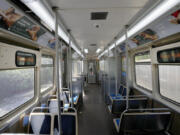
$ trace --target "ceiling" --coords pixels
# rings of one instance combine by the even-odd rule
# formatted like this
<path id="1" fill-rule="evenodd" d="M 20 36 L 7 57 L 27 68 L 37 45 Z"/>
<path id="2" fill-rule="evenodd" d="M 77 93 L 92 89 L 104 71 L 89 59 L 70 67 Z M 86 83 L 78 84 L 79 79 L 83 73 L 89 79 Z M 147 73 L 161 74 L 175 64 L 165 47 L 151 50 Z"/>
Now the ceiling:
<path id="1" fill-rule="evenodd" d="M 59 13 L 61 17 L 68 29 L 70 29 L 73 36 L 78 44 L 81 48 L 88 48 L 89 52 L 86 56 L 91 57 L 97 56 L 96 52 L 97 48 L 99 48 L 103 49 L 123 28 L 138 11 L 140 11 L 149 0 L 46 0 L 50 5 L 51 6 L 57 6 L 61 9 Z M 91 20 L 91 12 L 108 12 L 107 19 L 105 20 Z M 95 44 L 98 46 L 90 46 L 90 44 Z M 97 25 L 101 26 L 98 28 L 96 28 L 96 24 Z"/>

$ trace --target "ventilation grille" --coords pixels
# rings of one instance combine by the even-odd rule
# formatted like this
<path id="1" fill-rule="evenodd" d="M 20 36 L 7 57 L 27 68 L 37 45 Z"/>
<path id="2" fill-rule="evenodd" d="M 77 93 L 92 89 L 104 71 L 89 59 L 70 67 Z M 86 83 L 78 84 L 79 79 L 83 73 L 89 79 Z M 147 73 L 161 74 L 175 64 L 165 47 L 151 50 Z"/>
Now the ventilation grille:
<path id="1" fill-rule="evenodd" d="M 109 12 L 92 12 L 91 15 L 91 20 L 106 20 L 108 13 Z"/>
<path id="2" fill-rule="evenodd" d="M 88 46 L 94 47 L 97 45 L 95 44 L 91 44 Z"/>

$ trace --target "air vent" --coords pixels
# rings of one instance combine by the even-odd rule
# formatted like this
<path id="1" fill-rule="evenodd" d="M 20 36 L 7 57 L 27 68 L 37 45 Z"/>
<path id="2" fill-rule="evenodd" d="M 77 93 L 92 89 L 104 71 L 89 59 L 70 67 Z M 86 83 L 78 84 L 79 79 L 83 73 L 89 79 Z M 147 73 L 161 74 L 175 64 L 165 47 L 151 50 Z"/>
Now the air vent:
<path id="1" fill-rule="evenodd" d="M 95 46 L 97 45 L 95 44 L 90 44 L 90 46 L 94 47 Z"/>
<path id="2" fill-rule="evenodd" d="M 92 12 L 91 15 L 91 20 L 106 20 L 108 13 L 109 12 Z"/>

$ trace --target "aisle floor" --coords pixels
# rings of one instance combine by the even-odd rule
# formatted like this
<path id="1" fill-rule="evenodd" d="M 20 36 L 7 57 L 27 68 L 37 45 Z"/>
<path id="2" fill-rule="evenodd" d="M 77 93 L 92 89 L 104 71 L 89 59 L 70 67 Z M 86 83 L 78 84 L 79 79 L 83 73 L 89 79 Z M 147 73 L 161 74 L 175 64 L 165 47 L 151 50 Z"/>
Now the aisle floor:
<path id="1" fill-rule="evenodd" d="M 103 99 L 102 93 L 99 85 L 93 84 L 88 84 L 88 85 L 85 89 L 84 95 L 83 99 L 84 99 L 82 107 L 79 110 L 78 121 L 79 119 L 79 135 L 116 135 L 116 132 L 114 127 L 113 124 L 111 116 L 108 111 L 107 107 L 104 102 Z"/>

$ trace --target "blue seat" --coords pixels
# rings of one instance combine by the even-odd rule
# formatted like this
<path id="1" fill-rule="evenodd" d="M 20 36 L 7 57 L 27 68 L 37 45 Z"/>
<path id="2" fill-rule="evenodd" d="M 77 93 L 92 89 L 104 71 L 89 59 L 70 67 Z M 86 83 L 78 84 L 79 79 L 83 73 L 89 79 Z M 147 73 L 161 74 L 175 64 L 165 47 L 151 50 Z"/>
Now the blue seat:
<path id="1" fill-rule="evenodd" d="M 164 133 L 167 132 L 169 123 L 171 118 L 171 114 L 169 111 L 165 111 L 157 110 L 156 111 L 152 110 L 148 110 L 144 109 L 145 110 L 140 109 L 142 110 L 129 110 L 125 112 L 121 115 L 121 118 L 115 119 L 113 121 L 116 128 L 119 133 L 120 134 L 137 135 L 137 134 L 142 135 L 149 135 L 153 134 L 160 135 L 166 134 Z M 119 120 L 119 124 L 118 122 Z M 120 127 L 117 127 L 118 126 Z"/>
<path id="2" fill-rule="evenodd" d="M 122 96 L 126 96 L 126 88 L 121 85 L 120 87 L 117 95 L 115 94 L 111 94 L 110 97 L 111 102 L 116 99 L 118 99 L 122 97 Z"/>
<path id="3" fill-rule="evenodd" d="M 74 105 L 77 105 L 79 100 L 79 94 L 73 94 L 73 101 Z M 70 100 L 71 102 L 71 97 Z"/>
<path id="4" fill-rule="evenodd" d="M 50 99 L 49 101 L 48 99 L 49 112 L 52 113 L 57 113 L 58 111 L 58 100 L 56 99 Z M 61 107 L 63 107 L 64 103 L 63 105 L 63 101 L 61 101 Z"/>
<path id="5" fill-rule="evenodd" d="M 23 127 L 27 127 L 29 123 L 29 116 L 27 115 L 23 117 Z"/>
<path id="6" fill-rule="evenodd" d="M 113 122 L 115 126 L 117 132 L 119 132 L 120 122 L 120 118 L 115 118 L 117 119 L 113 119 Z"/>
<path id="7" fill-rule="evenodd" d="M 124 98 L 119 99 L 113 100 L 111 113 L 116 115 L 120 115 L 126 108 L 126 99 Z M 127 99 L 129 100 L 129 108 L 132 109 L 137 109 L 146 108 L 147 104 L 147 98 L 143 97 L 145 98 L 140 97 L 142 98 L 131 98 Z"/>
<path id="8" fill-rule="evenodd" d="M 77 131 L 76 126 L 76 119 L 75 115 L 67 114 L 62 114 L 61 117 L 62 135 L 76 135 L 76 129 Z M 58 123 L 58 117 L 57 114 L 54 118 L 54 133 L 58 133 L 59 132 Z"/>
<path id="9" fill-rule="evenodd" d="M 29 131 L 29 133 L 34 134 L 51 134 L 51 119 L 52 121 L 51 116 L 50 114 L 42 113 L 34 113 L 30 115 Z"/>

